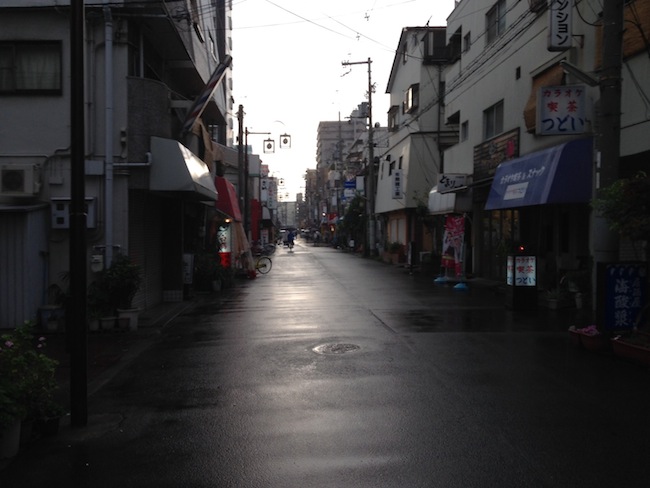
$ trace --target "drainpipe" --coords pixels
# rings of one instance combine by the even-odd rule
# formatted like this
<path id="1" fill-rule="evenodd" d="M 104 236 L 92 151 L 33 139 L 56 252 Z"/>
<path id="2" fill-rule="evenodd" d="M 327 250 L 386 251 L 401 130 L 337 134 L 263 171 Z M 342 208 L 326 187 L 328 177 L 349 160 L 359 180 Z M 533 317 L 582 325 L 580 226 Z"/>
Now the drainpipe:
<path id="1" fill-rule="evenodd" d="M 105 210 L 105 262 L 104 264 L 106 268 L 111 265 L 113 257 L 113 26 L 111 10 L 108 4 L 110 0 L 104 0 L 105 34 Z"/>

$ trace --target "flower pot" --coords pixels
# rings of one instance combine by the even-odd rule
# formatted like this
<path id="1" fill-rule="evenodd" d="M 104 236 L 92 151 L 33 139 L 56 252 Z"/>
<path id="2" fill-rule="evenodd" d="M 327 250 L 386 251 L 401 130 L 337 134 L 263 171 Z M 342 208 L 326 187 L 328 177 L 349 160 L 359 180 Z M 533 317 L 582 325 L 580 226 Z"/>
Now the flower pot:
<path id="1" fill-rule="evenodd" d="M 610 346 L 609 341 L 607 337 L 601 334 L 594 335 L 580 334 L 580 340 L 583 347 L 588 350 L 593 351 L 603 351 L 608 350 Z"/>
<path id="2" fill-rule="evenodd" d="M 58 330 L 60 325 L 64 324 L 64 310 L 61 306 L 55 305 L 45 305 L 39 308 L 40 322 L 42 328 L 48 331 L 52 331 L 53 332 Z"/>
<path id="3" fill-rule="evenodd" d="M 645 345 L 631 342 L 621 337 L 611 339 L 612 350 L 615 355 L 631 361 L 638 364 L 650 366 L 650 347 Z"/>
<path id="4" fill-rule="evenodd" d="M 0 430 L 0 459 L 12 458 L 17 454 L 20 446 L 21 430 L 21 421 L 17 419 L 7 426 Z"/>
<path id="5" fill-rule="evenodd" d="M 57 435 L 59 431 L 60 421 L 60 417 L 50 417 L 38 420 L 37 426 L 38 432 L 41 437 L 51 437 Z"/>
<path id="6" fill-rule="evenodd" d="M 91 319 L 88 323 L 88 327 L 89 331 L 95 332 L 99 330 L 100 328 L 99 319 Z"/>
<path id="7" fill-rule="evenodd" d="M 125 319 L 125 324 L 120 323 L 120 328 L 124 327 L 129 330 L 134 331 L 138 329 L 138 320 L 140 309 L 136 308 L 131 309 L 118 309 L 118 320 Z"/>
<path id="8" fill-rule="evenodd" d="M 34 427 L 34 420 L 24 420 L 21 422 L 20 437 L 20 443 L 19 441 L 20 446 L 24 446 L 30 443 L 33 437 Z"/>
<path id="9" fill-rule="evenodd" d="M 100 327 L 101 330 L 111 330 L 115 328 L 116 321 L 116 317 L 112 316 L 110 317 L 102 317 L 99 319 Z"/>

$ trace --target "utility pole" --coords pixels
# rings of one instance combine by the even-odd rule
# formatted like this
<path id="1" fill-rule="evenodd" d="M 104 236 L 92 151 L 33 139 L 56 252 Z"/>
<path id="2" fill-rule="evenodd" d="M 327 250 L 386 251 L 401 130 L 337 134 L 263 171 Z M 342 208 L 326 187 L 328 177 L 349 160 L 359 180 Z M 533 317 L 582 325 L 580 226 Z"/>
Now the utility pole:
<path id="1" fill-rule="evenodd" d="M 597 169 L 596 190 L 606 187 L 614 183 L 619 178 L 621 95 L 622 40 L 623 34 L 625 0 L 605 0 L 603 5 L 602 54 L 602 61 L 599 79 L 600 93 L 600 126 L 598 144 L 598 149 L 600 153 L 600 165 Z M 618 260 L 618 238 L 601 215 L 595 215 L 593 222 L 593 245 L 594 265 L 599 262 L 610 262 Z"/>
<path id="2" fill-rule="evenodd" d="M 245 169 L 246 163 L 245 152 L 248 149 L 244 147 L 244 114 L 243 105 L 240 104 L 238 110 L 237 116 L 238 120 L 238 194 L 238 198 L 240 209 L 244 209 L 245 197 Z"/>
<path id="3" fill-rule="evenodd" d="M 252 236 L 249 234 L 251 221 L 250 216 L 250 185 L 249 162 L 248 139 L 248 135 L 256 135 L 260 134 L 269 135 L 271 132 L 252 132 L 245 128 L 244 131 L 244 143 L 245 147 L 244 158 L 244 205 L 243 209 L 244 229 L 248 239 Z"/>
<path id="4" fill-rule="evenodd" d="M 372 108 L 372 96 L 373 88 L 371 74 L 371 65 L 372 61 L 370 57 L 365 61 L 353 62 L 343 61 L 342 66 L 348 66 L 360 64 L 367 64 L 368 72 L 368 160 L 367 207 L 366 211 L 368 218 L 367 241 L 364 247 L 364 254 L 366 257 L 375 254 L 375 218 L 374 214 L 375 194 L 375 179 L 374 156 L 374 150 Z"/>
<path id="5" fill-rule="evenodd" d="M 88 415 L 87 398 L 87 345 L 86 322 L 86 234 L 85 189 L 84 70 L 84 0 L 71 0 L 70 29 L 71 85 L 71 145 L 71 196 L 69 248 L 71 297 L 66 310 L 66 323 L 70 349 L 70 380 L 71 424 L 74 428 L 87 426 Z"/>

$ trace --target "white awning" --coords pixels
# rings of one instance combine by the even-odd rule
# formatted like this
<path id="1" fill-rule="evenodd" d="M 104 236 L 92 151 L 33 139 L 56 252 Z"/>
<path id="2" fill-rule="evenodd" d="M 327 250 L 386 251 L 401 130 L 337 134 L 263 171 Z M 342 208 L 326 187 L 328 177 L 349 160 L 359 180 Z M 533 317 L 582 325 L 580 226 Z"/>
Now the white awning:
<path id="1" fill-rule="evenodd" d="M 436 185 L 430 190 L 428 201 L 429 214 L 439 215 L 451 213 L 463 213 L 471 211 L 471 200 L 467 191 L 459 192 L 451 192 L 439 193 Z"/>
<path id="2" fill-rule="evenodd" d="M 207 165 L 186 147 L 176 140 L 151 137 L 151 148 L 152 160 L 150 174 L 150 190 L 154 191 L 175 192 L 189 194 L 201 199 L 208 199 L 216 201 L 218 197 L 218 193 L 214 184 L 212 176 Z"/>

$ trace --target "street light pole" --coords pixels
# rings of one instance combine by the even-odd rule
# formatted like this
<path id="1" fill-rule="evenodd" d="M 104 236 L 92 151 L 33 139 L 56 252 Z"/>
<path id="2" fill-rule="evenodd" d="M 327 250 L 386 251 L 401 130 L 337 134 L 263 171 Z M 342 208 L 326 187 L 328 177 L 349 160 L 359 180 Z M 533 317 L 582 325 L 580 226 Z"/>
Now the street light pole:
<path id="1" fill-rule="evenodd" d="M 375 255 L 375 240 L 376 240 L 374 211 L 375 201 L 375 179 L 374 156 L 374 150 L 372 108 L 372 95 L 373 89 L 371 73 L 371 65 L 372 61 L 370 57 L 366 61 L 352 62 L 346 61 L 342 62 L 342 66 L 347 66 L 361 64 L 367 64 L 368 72 L 368 166 L 368 181 L 367 185 L 368 189 L 367 200 L 367 209 L 368 223 L 367 242 L 364 248 L 364 256 Z"/>
<path id="2" fill-rule="evenodd" d="M 249 231 L 250 223 L 250 186 L 249 177 L 250 179 L 249 170 L 250 170 L 249 166 L 248 135 L 269 135 L 271 132 L 252 132 L 245 128 L 244 131 L 244 146 L 245 144 L 244 158 L 244 228 L 248 238 L 250 239 Z"/>

